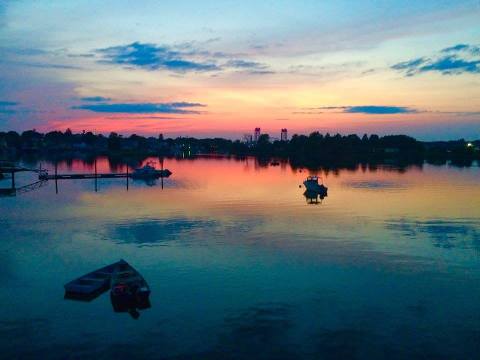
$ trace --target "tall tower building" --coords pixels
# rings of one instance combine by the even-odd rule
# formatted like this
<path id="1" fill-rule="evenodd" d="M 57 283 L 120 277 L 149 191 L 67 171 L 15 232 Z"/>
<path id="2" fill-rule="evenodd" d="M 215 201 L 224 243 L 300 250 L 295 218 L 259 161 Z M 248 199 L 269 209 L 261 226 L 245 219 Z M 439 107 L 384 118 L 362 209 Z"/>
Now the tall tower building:
<path id="1" fill-rule="evenodd" d="M 281 129 L 281 141 L 287 141 L 288 139 L 288 135 L 287 130 L 288 129 L 285 128 Z"/>
<path id="2" fill-rule="evenodd" d="M 261 132 L 261 130 L 258 126 L 257 128 L 255 128 L 254 136 L 254 140 L 256 143 L 259 139 Z"/>

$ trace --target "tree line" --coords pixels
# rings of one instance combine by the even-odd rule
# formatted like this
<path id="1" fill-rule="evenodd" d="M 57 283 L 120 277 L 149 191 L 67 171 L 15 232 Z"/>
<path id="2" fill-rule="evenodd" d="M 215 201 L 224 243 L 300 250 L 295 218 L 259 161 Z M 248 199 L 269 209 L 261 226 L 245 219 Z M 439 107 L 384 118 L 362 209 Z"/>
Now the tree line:
<path id="1" fill-rule="evenodd" d="M 129 154 L 146 155 L 189 156 L 200 154 L 218 154 L 242 156 L 254 155 L 262 158 L 275 157 L 289 158 L 293 161 L 322 162 L 351 162 L 375 159 L 396 158 L 408 161 L 421 161 L 426 160 L 435 163 L 441 163 L 448 160 L 467 163 L 480 158 L 479 141 L 469 142 L 462 140 L 443 142 L 421 142 L 412 137 L 404 135 L 364 135 L 360 138 L 357 134 L 345 135 L 313 132 L 308 135 L 293 135 L 290 140 L 282 141 L 271 139 L 268 134 L 261 134 L 257 142 L 245 142 L 221 138 L 204 138 L 200 139 L 191 137 L 164 138 L 161 134 L 155 137 L 146 137 L 138 135 L 123 136 L 114 132 L 107 136 L 90 132 L 73 133 L 69 128 L 65 131 L 53 131 L 43 134 L 33 130 L 24 131 L 20 134 L 14 131 L 0 132 L 0 154 L 11 153 L 17 154 L 28 153 L 63 153 L 80 152 L 100 154 Z"/>

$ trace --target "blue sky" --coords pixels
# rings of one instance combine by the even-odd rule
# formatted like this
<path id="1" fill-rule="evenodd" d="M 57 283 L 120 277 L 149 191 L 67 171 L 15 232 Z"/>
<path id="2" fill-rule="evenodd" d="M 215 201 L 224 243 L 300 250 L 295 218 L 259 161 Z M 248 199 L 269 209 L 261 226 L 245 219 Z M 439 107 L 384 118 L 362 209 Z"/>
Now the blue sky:
<path id="1" fill-rule="evenodd" d="M 149 133 L 163 132 L 172 136 L 181 135 L 238 137 L 257 126 L 272 133 L 284 127 L 299 133 L 315 130 L 346 133 L 405 133 L 427 139 L 480 136 L 480 6 L 478 1 L 211 1 L 36 1 L 6 1 L 0 4 L 0 130 L 25 130 L 34 127 L 41 130 L 63 129 Z M 179 104 L 202 105 L 193 107 L 173 106 Z M 84 98 L 98 98 L 95 103 Z"/>

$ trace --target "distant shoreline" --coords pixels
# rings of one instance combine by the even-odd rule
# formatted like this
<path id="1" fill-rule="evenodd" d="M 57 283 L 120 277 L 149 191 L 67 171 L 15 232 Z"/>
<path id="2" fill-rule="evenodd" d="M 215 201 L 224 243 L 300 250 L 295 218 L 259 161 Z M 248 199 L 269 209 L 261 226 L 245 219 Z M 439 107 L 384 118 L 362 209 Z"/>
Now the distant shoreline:
<path id="1" fill-rule="evenodd" d="M 333 135 L 314 132 L 309 135 L 294 135 L 288 140 L 271 140 L 268 134 L 259 135 L 258 141 L 245 142 L 220 138 L 206 138 L 202 139 L 181 137 L 164 139 L 162 135 L 155 137 L 146 137 L 135 135 L 124 137 L 112 132 L 108 137 L 87 132 L 75 134 L 68 130 L 64 132 L 55 131 L 44 134 L 30 130 L 19 134 L 15 132 L 0 132 L 0 160 L 10 160 L 22 157 L 41 157 L 52 160 L 79 157 L 107 156 L 111 158 L 136 160 L 150 156 L 188 158 L 200 155 L 233 156 L 254 156 L 266 162 L 271 158 L 288 159 L 292 164 L 333 165 L 343 164 L 349 166 L 360 163 L 379 163 L 393 161 L 400 163 L 411 164 L 426 162 L 439 165 L 449 163 L 460 166 L 469 166 L 475 161 L 480 159 L 480 140 L 468 142 L 464 140 L 450 141 L 423 142 L 404 135 L 390 135 L 384 136 L 372 135 L 360 137 L 356 135 Z"/>

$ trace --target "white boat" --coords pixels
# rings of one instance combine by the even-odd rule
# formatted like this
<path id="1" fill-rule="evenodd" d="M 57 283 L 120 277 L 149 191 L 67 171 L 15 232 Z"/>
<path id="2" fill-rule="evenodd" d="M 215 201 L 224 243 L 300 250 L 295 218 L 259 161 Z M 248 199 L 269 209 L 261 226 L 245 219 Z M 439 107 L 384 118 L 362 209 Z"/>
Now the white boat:
<path id="1" fill-rule="evenodd" d="M 328 188 L 321 183 L 319 183 L 319 179 L 318 176 L 308 176 L 306 180 L 303 183 L 307 191 L 318 193 L 319 195 L 324 197 L 328 195 L 327 194 Z"/>
<path id="2" fill-rule="evenodd" d="M 162 170 L 158 170 L 154 167 L 152 162 L 148 162 L 147 164 L 140 168 L 138 168 L 134 169 L 134 171 L 131 175 L 132 178 L 145 179 L 151 179 L 163 177 L 167 177 L 171 175 L 171 172 L 167 169 Z"/>

